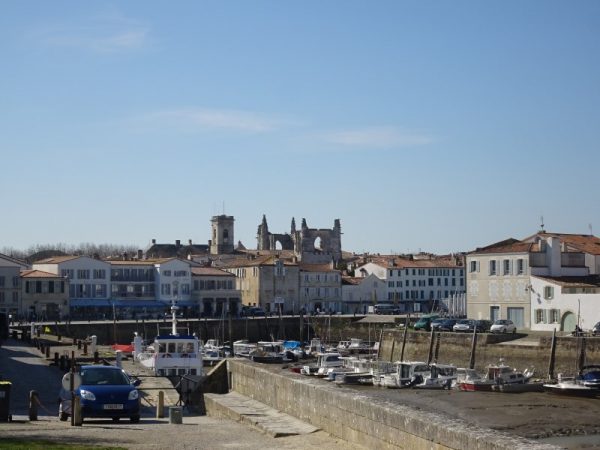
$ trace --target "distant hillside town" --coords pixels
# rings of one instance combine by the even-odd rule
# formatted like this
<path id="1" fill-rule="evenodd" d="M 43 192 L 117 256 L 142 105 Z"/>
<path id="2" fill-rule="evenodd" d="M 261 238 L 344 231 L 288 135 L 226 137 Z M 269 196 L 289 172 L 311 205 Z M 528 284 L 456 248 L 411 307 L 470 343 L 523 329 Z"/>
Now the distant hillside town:
<path id="1" fill-rule="evenodd" d="M 444 315 L 488 320 L 509 319 L 520 329 L 570 331 L 577 326 L 590 328 L 600 320 L 600 239 L 592 235 L 553 233 L 542 230 L 521 240 L 511 238 L 479 247 L 466 253 L 439 255 L 427 253 L 392 255 L 350 253 L 342 250 L 341 221 L 335 218 L 332 228 L 310 228 L 304 218 L 298 226 L 292 217 L 289 232 L 271 232 L 265 215 L 258 226 L 256 248 L 249 249 L 235 239 L 234 216 L 218 215 L 211 218 L 210 239 L 206 244 L 177 240 L 170 243 L 160 243 L 153 239 L 147 249 L 121 248 L 118 254 L 107 255 L 105 246 L 101 255 L 93 244 L 87 246 L 88 254 L 68 254 L 62 249 L 45 248 L 25 260 L 0 253 L 0 311 L 11 315 L 14 320 L 50 320 L 108 318 L 160 318 L 174 301 L 186 317 L 220 317 L 244 315 L 248 310 L 287 314 L 367 314 L 376 305 L 392 305 L 394 313 L 417 315 L 434 312 Z"/>

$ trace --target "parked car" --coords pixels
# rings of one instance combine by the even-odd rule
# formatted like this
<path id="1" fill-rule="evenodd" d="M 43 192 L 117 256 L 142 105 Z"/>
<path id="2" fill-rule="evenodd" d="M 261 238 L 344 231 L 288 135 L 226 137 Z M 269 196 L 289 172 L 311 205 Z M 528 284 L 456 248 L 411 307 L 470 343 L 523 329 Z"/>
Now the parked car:
<path id="1" fill-rule="evenodd" d="M 433 320 L 432 320 L 430 324 L 430 328 L 439 332 L 441 324 L 447 319 L 444 318 L 437 318 Z"/>
<path id="2" fill-rule="evenodd" d="M 242 309 L 240 313 L 241 316 L 252 317 L 262 316 L 263 318 L 266 314 L 265 311 L 260 307 L 242 307 Z"/>
<path id="3" fill-rule="evenodd" d="M 373 310 L 375 314 L 400 314 L 400 309 L 396 306 L 392 304 L 375 304 Z"/>
<path id="4" fill-rule="evenodd" d="M 476 320 L 475 322 L 477 329 L 478 332 L 490 332 L 491 327 L 493 323 L 489 320 L 484 320 L 486 319 L 482 320 Z"/>
<path id="5" fill-rule="evenodd" d="M 115 366 L 91 365 L 80 366 L 79 373 L 81 383 L 75 390 L 75 395 L 80 396 L 81 414 L 82 420 L 86 418 L 109 418 L 116 422 L 121 418 L 129 418 L 132 423 L 137 423 L 140 419 L 140 398 L 137 387 L 140 383 L 139 379 L 134 381 L 121 369 Z M 60 421 L 66 421 L 72 413 L 71 402 L 71 392 L 63 388 L 60 392 L 59 417 Z"/>
<path id="6" fill-rule="evenodd" d="M 499 319 L 494 322 L 490 329 L 491 333 L 516 333 L 516 327 L 512 321 L 504 319 Z"/>
<path id="7" fill-rule="evenodd" d="M 453 325 L 453 331 L 456 332 L 464 332 L 473 331 L 474 321 L 475 320 L 469 319 L 462 319 L 458 321 Z"/>
<path id="8" fill-rule="evenodd" d="M 440 331 L 453 331 L 453 326 L 457 323 L 458 319 L 446 318 L 448 319 L 443 319 L 439 324 L 437 328 Z"/>
<path id="9" fill-rule="evenodd" d="M 600 322 L 599 322 L 594 325 L 594 326 L 591 330 L 591 332 L 593 336 L 597 336 L 600 335 Z"/>
<path id="10" fill-rule="evenodd" d="M 424 315 L 415 323 L 414 328 L 415 331 L 421 330 L 430 331 L 431 329 L 431 322 L 439 317 L 436 315 Z"/>

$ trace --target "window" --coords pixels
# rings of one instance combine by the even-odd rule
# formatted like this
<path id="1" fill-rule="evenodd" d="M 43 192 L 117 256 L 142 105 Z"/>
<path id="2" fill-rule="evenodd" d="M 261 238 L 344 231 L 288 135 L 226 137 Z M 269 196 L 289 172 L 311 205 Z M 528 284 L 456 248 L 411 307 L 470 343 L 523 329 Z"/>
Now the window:
<path id="1" fill-rule="evenodd" d="M 161 294 L 164 295 L 170 295 L 171 291 L 171 287 L 170 284 L 166 283 L 165 284 L 161 284 Z"/>
<path id="2" fill-rule="evenodd" d="M 174 276 L 177 277 L 183 277 L 187 276 L 187 271 L 183 270 L 177 270 L 179 271 L 174 271 Z"/>
<path id="3" fill-rule="evenodd" d="M 510 260 L 506 259 L 507 260 L 503 260 L 503 275 L 510 275 Z"/>
<path id="4" fill-rule="evenodd" d="M 50 293 L 54 293 L 55 291 L 55 285 L 54 281 L 49 281 L 48 284 L 48 292 Z"/>
<path id="5" fill-rule="evenodd" d="M 546 310 L 542 309 L 536 309 L 535 312 L 535 319 L 536 323 L 545 323 Z"/>
<path id="6" fill-rule="evenodd" d="M 19 278 L 20 277 L 17 276 L 13 277 L 12 282 L 13 280 L 13 287 L 15 287 L 15 288 L 19 286 Z"/>
<path id="7" fill-rule="evenodd" d="M 106 276 L 106 271 L 103 269 L 94 269 L 93 272 L 93 278 L 96 279 L 104 279 Z"/>
<path id="8" fill-rule="evenodd" d="M 78 269 L 77 272 L 77 277 L 80 279 L 89 279 L 90 277 L 90 270 L 86 269 Z"/>
<path id="9" fill-rule="evenodd" d="M 477 267 L 478 265 L 477 261 L 473 260 L 470 263 L 470 272 L 472 273 L 477 271 Z"/>
<path id="10" fill-rule="evenodd" d="M 560 310 L 556 309 L 552 309 L 548 312 L 550 312 L 550 323 L 559 323 L 560 319 Z"/>
<path id="11" fill-rule="evenodd" d="M 170 277 L 171 275 L 171 270 L 164 270 L 163 272 L 163 276 L 165 276 Z"/>
<path id="12" fill-rule="evenodd" d="M 554 287 L 552 286 L 544 286 L 544 298 L 547 300 L 549 300 L 553 298 L 554 291 Z"/>
<path id="13" fill-rule="evenodd" d="M 524 274 L 524 260 L 522 259 L 518 259 L 517 262 L 517 275 L 521 275 Z"/>
<path id="14" fill-rule="evenodd" d="M 4 276 L 0 276 L 0 287 L 4 287 L 5 283 L 5 278 Z"/>
<path id="15" fill-rule="evenodd" d="M 36 281 L 35 286 L 35 293 L 42 293 L 42 282 L 40 281 Z"/>
<path id="16" fill-rule="evenodd" d="M 495 260 L 490 260 L 489 263 L 489 275 L 496 275 L 497 273 L 497 261 Z"/>
<path id="17" fill-rule="evenodd" d="M 18 292 L 14 291 L 12 295 L 12 299 L 13 303 L 18 303 L 18 294 L 19 296 Z"/>

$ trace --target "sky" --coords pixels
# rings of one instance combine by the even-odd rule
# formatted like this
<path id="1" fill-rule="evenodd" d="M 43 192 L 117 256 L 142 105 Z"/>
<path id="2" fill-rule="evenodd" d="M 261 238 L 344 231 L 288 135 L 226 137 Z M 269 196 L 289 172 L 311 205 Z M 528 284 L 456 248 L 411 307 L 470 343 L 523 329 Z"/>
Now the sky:
<path id="1" fill-rule="evenodd" d="M 265 213 L 271 233 L 289 232 L 292 217 L 312 228 L 332 228 L 335 219 L 341 219 L 343 250 L 358 252 L 389 253 L 469 251 L 510 237 L 523 238 L 540 230 L 542 217 L 547 231 L 598 235 L 600 228 L 600 1 L 361 1 L 345 0 L 288 2 L 276 1 L 15 1 L 2 2 L 0 30 L 0 248 L 26 249 L 35 244 L 110 243 L 146 247 L 151 240 L 205 243 L 210 239 L 210 217 L 224 213 L 235 217 L 235 240 L 255 249 L 257 227 Z"/>

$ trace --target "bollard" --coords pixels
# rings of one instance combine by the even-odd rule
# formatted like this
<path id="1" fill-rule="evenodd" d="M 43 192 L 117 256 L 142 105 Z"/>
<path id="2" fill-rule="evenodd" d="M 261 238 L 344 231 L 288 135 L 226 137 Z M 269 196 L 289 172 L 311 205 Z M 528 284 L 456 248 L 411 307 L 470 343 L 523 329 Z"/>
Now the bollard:
<path id="1" fill-rule="evenodd" d="M 82 349 L 82 345 L 81 340 L 77 340 L 77 349 L 80 350 Z"/>
<path id="2" fill-rule="evenodd" d="M 97 364 L 99 363 L 99 352 L 97 351 L 95 351 L 93 355 L 94 359 L 94 363 Z"/>
<path id="3" fill-rule="evenodd" d="M 74 398 L 73 410 L 74 420 L 74 426 L 81 426 L 83 422 L 82 420 L 80 398 L 77 394 Z"/>
<path id="4" fill-rule="evenodd" d="M 122 352 L 121 350 L 117 350 L 115 353 L 116 359 L 115 363 L 116 367 L 121 368 L 122 368 Z"/>
<path id="5" fill-rule="evenodd" d="M 157 405 L 156 414 L 156 418 L 164 418 L 164 392 L 159 390 L 158 395 Z"/>
<path id="6" fill-rule="evenodd" d="M 60 353 L 56 352 L 54 354 L 54 365 L 58 367 L 59 367 L 59 354 Z"/>
<path id="7" fill-rule="evenodd" d="M 50 356 L 50 345 L 46 345 L 45 348 L 45 354 L 46 358 L 49 358 Z"/>
<path id="8" fill-rule="evenodd" d="M 59 367 L 61 371 L 65 371 L 65 356 L 63 355 L 61 355 L 59 361 Z"/>
<path id="9" fill-rule="evenodd" d="M 172 424 L 182 424 L 182 407 L 178 406 L 172 406 L 170 407 L 169 408 L 169 423 Z"/>
<path id="10" fill-rule="evenodd" d="M 87 355 L 87 342 L 84 342 L 83 345 L 83 354 Z"/>
<path id="11" fill-rule="evenodd" d="M 38 419 L 38 414 L 39 396 L 37 391 L 33 390 L 31 392 L 30 390 L 29 401 L 29 420 L 32 421 L 37 421 Z"/>

